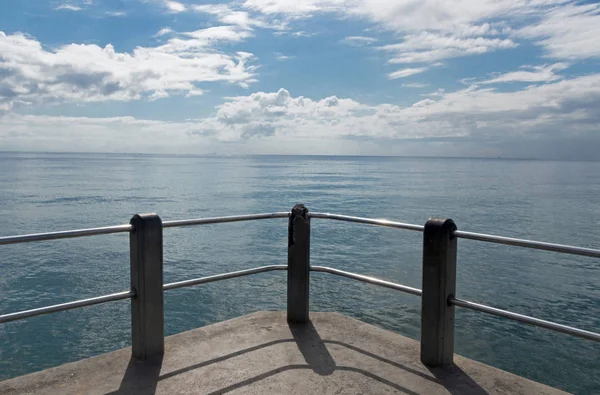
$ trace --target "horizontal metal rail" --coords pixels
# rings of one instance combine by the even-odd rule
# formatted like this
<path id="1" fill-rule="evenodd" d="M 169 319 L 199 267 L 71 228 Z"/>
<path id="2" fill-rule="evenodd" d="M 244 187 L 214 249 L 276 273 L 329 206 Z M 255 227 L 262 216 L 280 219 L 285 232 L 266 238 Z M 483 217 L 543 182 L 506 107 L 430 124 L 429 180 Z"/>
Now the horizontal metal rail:
<path id="1" fill-rule="evenodd" d="M 204 218 L 181 220 L 163 221 L 163 228 L 202 225 L 222 223 L 236 222 L 267 219 L 276 218 L 287 218 L 290 216 L 290 212 L 277 212 L 273 213 L 267 213 L 247 215 L 228 216 L 220 217 Z"/>
<path id="2" fill-rule="evenodd" d="M 559 332 L 586 339 L 600 342 L 600 333 L 597 333 L 576 328 L 520 314 L 480 304 L 465 300 L 453 298 L 449 298 L 448 302 L 453 305 L 470 309 L 513 320 Z"/>
<path id="3" fill-rule="evenodd" d="M 0 316 L 0 323 L 4 323 L 28 318 L 47 314 L 62 311 L 98 304 L 135 297 L 135 292 L 131 291 L 124 291 L 122 292 L 96 297 L 70 302 L 49 306 L 23 311 L 1 315 Z"/>
<path id="4" fill-rule="evenodd" d="M 461 238 L 521 247 L 585 256 L 600 258 L 600 249 L 596 249 L 573 246 L 529 240 L 478 233 L 456 230 L 454 236 Z M 397 222 L 381 219 L 375 219 L 326 213 L 313 212 L 308 214 L 312 218 L 327 219 L 366 224 L 416 231 L 423 231 L 425 227 L 420 225 Z"/>
<path id="5" fill-rule="evenodd" d="M 0 245 L 14 244 L 21 243 L 40 241 L 91 236 L 106 234 L 130 232 L 133 228 L 131 224 L 84 229 L 53 232 L 12 236 L 0 237 Z"/>
<path id="6" fill-rule="evenodd" d="M 84 229 L 21 235 L 0 237 L 0 245 L 14 244 L 30 242 L 81 237 L 117 233 L 129 232 L 133 230 L 133 226 L 128 224 L 112 226 Z M 276 212 L 274 213 L 268 213 L 247 215 L 229 216 L 205 218 L 181 220 L 163 221 L 163 228 L 213 224 L 222 223 L 248 221 L 275 218 L 289 218 L 290 212 Z"/>
<path id="7" fill-rule="evenodd" d="M 367 224 L 379 226 L 395 228 L 409 230 L 423 232 L 424 226 L 420 225 L 397 222 L 387 220 L 383 219 L 375 219 L 360 217 L 342 215 L 326 213 L 310 212 L 309 213 L 310 218 L 326 219 L 335 220 L 349 222 Z"/>
<path id="8" fill-rule="evenodd" d="M 383 280 L 377 278 L 344 271 L 328 267 L 320 266 L 311 266 L 310 269 L 312 271 L 319 272 L 323 272 L 356 280 L 404 292 L 418 296 L 422 296 L 422 292 L 420 289 L 414 288 L 399 284 Z"/>
<path id="9" fill-rule="evenodd" d="M 221 280 L 245 276 L 265 272 L 283 270 L 287 270 L 287 265 L 268 265 L 270 266 L 265 266 L 249 269 L 226 273 L 215 275 L 194 279 L 175 282 L 163 285 L 163 290 L 168 290 L 185 287 L 208 283 Z"/>
<path id="10" fill-rule="evenodd" d="M 566 245 L 543 242 L 499 236 L 477 233 L 461 231 L 458 230 L 454 232 L 454 236 L 461 238 L 481 241 L 507 245 L 516 246 L 534 249 L 550 251 L 575 255 L 579 255 L 600 258 L 600 250 Z"/>
<path id="11" fill-rule="evenodd" d="M 456 237 L 494 243 L 584 256 L 600 258 L 600 249 L 596 249 L 528 240 L 478 233 L 457 230 L 453 233 Z M 0 245 L 4 245 L 40 241 L 80 237 L 129 232 L 133 230 L 133 226 L 129 224 L 94 228 L 42 233 L 0 237 Z M 268 213 L 204 218 L 164 221 L 163 228 L 214 224 L 258 220 L 276 218 L 287 218 L 291 215 L 288 211 Z M 326 213 L 308 213 L 311 218 L 326 219 L 357 223 L 423 232 L 425 226 L 398 222 L 381 219 L 375 219 Z"/>

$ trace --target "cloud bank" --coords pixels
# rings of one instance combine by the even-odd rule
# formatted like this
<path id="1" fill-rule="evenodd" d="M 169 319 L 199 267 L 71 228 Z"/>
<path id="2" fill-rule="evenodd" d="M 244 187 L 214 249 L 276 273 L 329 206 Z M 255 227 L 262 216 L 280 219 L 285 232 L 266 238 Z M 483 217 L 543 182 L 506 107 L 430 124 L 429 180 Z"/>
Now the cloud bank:
<path id="1" fill-rule="evenodd" d="M 332 96 L 317 100 L 291 95 L 285 88 L 274 92 L 259 92 L 244 96 L 232 97 L 216 108 L 213 116 L 182 122 L 147 121 L 130 117 L 112 118 L 76 118 L 10 115 L 4 118 L 0 141 L 2 146 L 28 150 L 30 141 L 42 141 L 71 150 L 80 150 L 86 147 L 113 152 L 115 146 L 120 151 L 202 153 L 212 152 L 241 153 L 281 153 L 288 146 L 291 152 L 340 154 L 353 149 L 365 154 L 371 151 L 386 154 L 414 154 L 467 153 L 471 156 L 505 155 L 509 144 L 538 144 L 539 155 L 560 154 L 568 146 L 578 148 L 584 160 L 595 153 L 589 146 L 600 141 L 598 133 L 600 92 L 600 73 L 526 88 L 517 92 L 501 92 L 485 86 L 474 86 L 455 92 L 438 94 L 405 107 L 390 104 L 368 105 L 352 100 Z M 418 143 L 420 151 L 412 149 Z M 473 146 L 478 146 L 480 151 L 473 151 Z"/>
<path id="2" fill-rule="evenodd" d="M 118 101 L 138 100 L 144 98 L 152 100 L 178 94 L 193 95 L 202 94 L 201 83 L 219 81 L 237 84 L 246 87 L 255 81 L 255 68 L 250 64 L 254 55 L 244 52 L 224 53 L 213 48 L 216 44 L 224 42 L 239 42 L 251 36 L 251 32 L 231 26 L 220 26 L 179 34 L 161 45 L 154 47 L 137 47 L 130 53 L 117 52 L 111 44 L 102 47 L 92 44 L 74 44 L 53 48 L 45 48 L 37 39 L 21 33 L 7 34 L 0 30 L 0 113 L 21 106 L 58 102 L 72 102 L 85 103 L 111 100 Z"/>

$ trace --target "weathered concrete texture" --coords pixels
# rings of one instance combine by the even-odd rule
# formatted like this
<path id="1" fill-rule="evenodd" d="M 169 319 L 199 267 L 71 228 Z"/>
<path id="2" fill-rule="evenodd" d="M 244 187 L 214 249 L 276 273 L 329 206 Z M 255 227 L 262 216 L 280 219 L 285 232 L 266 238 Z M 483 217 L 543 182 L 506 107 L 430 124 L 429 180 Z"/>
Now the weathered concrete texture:
<path id="1" fill-rule="evenodd" d="M 392 393 L 413 394 L 565 394 L 560 391 L 465 358 L 455 357 L 456 367 L 445 370 L 431 370 L 419 363 L 419 342 L 335 313 L 311 313 L 312 323 L 287 326 L 285 312 L 260 312 L 176 335 L 166 338 L 166 356 L 153 364 L 130 363 L 130 349 L 125 349 L 9 380 L 0 383 L 0 394 L 215 394 L 226 393 L 251 394 L 384 394 Z"/>

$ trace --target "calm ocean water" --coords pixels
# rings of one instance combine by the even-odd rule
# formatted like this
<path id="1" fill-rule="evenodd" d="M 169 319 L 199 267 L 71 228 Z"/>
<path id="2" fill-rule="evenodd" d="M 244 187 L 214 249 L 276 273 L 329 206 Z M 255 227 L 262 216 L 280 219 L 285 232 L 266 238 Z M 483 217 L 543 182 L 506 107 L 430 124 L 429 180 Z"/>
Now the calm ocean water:
<path id="1" fill-rule="evenodd" d="M 73 154 L 0 154 L 0 236 L 127 223 L 135 212 L 158 212 L 163 220 L 287 210 L 300 201 L 311 210 L 381 218 L 422 224 L 431 216 L 453 217 L 460 229 L 591 247 L 600 247 L 600 163 L 461 159 L 317 157 L 177 157 Z M 457 293 L 460 297 L 591 330 L 600 331 L 600 260 L 459 240 Z M 5 313 L 124 290 L 128 288 L 129 270 L 128 235 L 122 234 L 69 240 L 61 240 L 0 247 L 0 313 Z M 600 393 L 600 345 L 478 313 L 456 309 L 456 352 L 526 377 L 579 394 Z M 122 301 L 0 325 L 0 380 L 129 346 L 129 304 Z M 165 230 L 165 280 L 170 282 L 261 265 L 286 263 L 287 221 L 277 220 Z M 412 232 L 313 219 L 311 262 L 376 276 L 420 288 L 421 234 Z M 278 272 L 166 292 L 166 334 L 172 334 L 259 310 L 285 308 L 285 273 Z M 416 297 L 318 273 L 311 277 L 311 310 L 338 311 L 411 337 L 418 338 L 420 302 Z"/>

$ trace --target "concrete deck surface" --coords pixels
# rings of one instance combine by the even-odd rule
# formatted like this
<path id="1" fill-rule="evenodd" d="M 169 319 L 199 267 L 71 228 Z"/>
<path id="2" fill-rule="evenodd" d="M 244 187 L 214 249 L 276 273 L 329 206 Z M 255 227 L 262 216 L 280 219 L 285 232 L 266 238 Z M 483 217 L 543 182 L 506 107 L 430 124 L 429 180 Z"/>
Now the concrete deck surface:
<path id="1" fill-rule="evenodd" d="M 419 342 L 336 313 L 311 313 L 311 324 L 288 326 L 284 312 L 260 312 L 172 336 L 166 338 L 166 351 L 163 360 L 150 364 L 130 362 L 130 349 L 124 349 L 24 376 L 0 382 L 0 394 L 221 394 L 225 393 L 246 394 L 414 394 L 475 394 L 564 394 L 564 392 L 459 356 L 455 357 L 456 367 L 447 370 L 429 369 L 419 362 Z"/>

